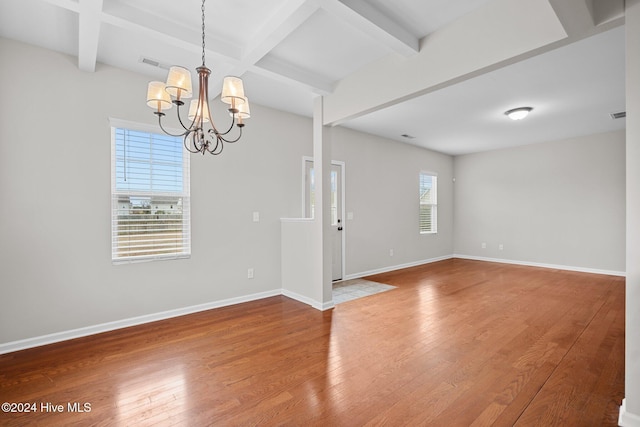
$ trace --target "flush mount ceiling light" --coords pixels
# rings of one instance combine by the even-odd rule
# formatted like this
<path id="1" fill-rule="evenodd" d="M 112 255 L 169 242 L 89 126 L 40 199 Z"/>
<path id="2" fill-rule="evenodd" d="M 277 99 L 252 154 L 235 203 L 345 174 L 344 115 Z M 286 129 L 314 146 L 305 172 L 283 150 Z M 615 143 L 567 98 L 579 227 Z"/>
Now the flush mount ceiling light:
<path id="1" fill-rule="evenodd" d="M 504 114 L 508 116 L 510 119 L 515 120 L 520 120 L 525 118 L 533 109 L 532 107 L 520 107 L 518 108 L 512 109 L 505 112 Z"/>
<path id="2" fill-rule="evenodd" d="M 184 67 L 174 66 L 170 68 L 166 83 L 158 81 L 148 83 L 147 105 L 157 111 L 153 111 L 158 117 L 160 127 L 167 135 L 184 137 L 184 145 L 188 152 L 217 155 L 222 152 L 224 143 L 232 143 L 238 141 L 242 135 L 243 120 L 250 118 L 250 113 L 248 100 L 244 93 L 243 83 L 240 78 L 231 76 L 225 77 L 221 97 L 221 101 L 229 105 L 228 111 L 232 119 L 231 124 L 227 130 L 222 132 L 217 129 L 211 116 L 208 99 L 208 80 L 211 70 L 205 66 L 205 0 L 202 0 L 201 14 L 202 22 L 202 65 L 196 68 L 198 75 L 199 84 L 198 99 L 191 100 L 186 122 L 179 111 L 184 104 L 183 100 L 193 97 L 190 71 Z M 169 109 L 176 104 L 178 120 L 185 132 L 175 135 L 166 131 L 162 125 L 163 110 Z M 232 130 L 235 124 L 239 131 L 236 138 L 226 137 Z M 204 124 L 208 122 L 211 128 L 205 129 Z"/>

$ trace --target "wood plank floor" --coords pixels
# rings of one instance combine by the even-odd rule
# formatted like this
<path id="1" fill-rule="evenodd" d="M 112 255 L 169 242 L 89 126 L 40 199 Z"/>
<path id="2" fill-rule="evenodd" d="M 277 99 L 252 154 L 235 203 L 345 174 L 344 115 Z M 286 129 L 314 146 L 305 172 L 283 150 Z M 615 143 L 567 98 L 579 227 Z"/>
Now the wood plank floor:
<path id="1" fill-rule="evenodd" d="M 37 413 L 0 413 L 0 426 L 42 425 L 101 425 L 342 426 L 386 425 L 473 426 L 615 426 L 624 390 L 624 278 L 455 259 L 366 278 L 399 287 L 390 291 L 344 303 L 325 313 L 285 297 L 275 297 L 0 356 L 0 401 L 36 404 Z M 68 403 L 82 409 L 89 402 L 91 412 L 69 412 Z M 63 405 L 63 412 L 52 412 L 46 404 Z"/>

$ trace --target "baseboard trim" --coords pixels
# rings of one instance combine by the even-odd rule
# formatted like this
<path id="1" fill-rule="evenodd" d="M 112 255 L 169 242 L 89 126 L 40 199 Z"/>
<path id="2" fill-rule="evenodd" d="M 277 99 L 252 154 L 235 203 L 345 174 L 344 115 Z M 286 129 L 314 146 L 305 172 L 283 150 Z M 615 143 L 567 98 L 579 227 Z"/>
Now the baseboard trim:
<path id="1" fill-rule="evenodd" d="M 332 299 L 331 301 L 324 303 L 318 308 L 321 311 L 326 311 L 335 308 L 335 305 Z"/>
<path id="2" fill-rule="evenodd" d="M 325 311 L 331 309 L 335 307 L 333 301 L 325 302 L 327 303 L 322 303 L 311 298 L 302 295 L 295 292 L 284 289 L 282 289 L 282 295 L 300 302 L 307 304 L 316 309 L 321 311 Z"/>
<path id="3" fill-rule="evenodd" d="M 447 255 L 445 256 L 437 257 L 403 264 L 391 266 L 347 275 L 346 274 L 344 280 L 349 280 L 356 279 L 376 274 L 384 273 L 388 272 L 421 265 L 427 264 L 444 260 L 450 259 L 456 257 L 453 255 Z"/>
<path id="4" fill-rule="evenodd" d="M 270 291 L 262 292 L 239 297 L 232 298 L 186 307 L 110 322 L 31 338 L 0 344 L 0 354 L 8 353 L 55 343 L 133 326 L 149 323 L 217 308 L 253 301 L 283 294 L 282 289 L 277 289 Z"/>
<path id="5" fill-rule="evenodd" d="M 632 414 L 626 410 L 626 399 L 623 399 L 619 414 L 618 425 L 622 427 L 640 427 L 640 415 Z"/>
<path id="6" fill-rule="evenodd" d="M 572 271 L 597 274 L 626 277 L 626 272 L 580 267 L 561 265 L 531 262 L 516 260 L 494 258 L 482 257 L 460 254 L 455 254 L 451 256 L 454 258 L 501 263 L 536 267 Z"/>
<path id="7" fill-rule="evenodd" d="M 336 307 L 333 301 L 323 303 L 293 292 L 282 289 L 268 291 L 171 310 L 71 330 L 15 341 L 0 344 L 0 354 L 4 354 L 96 334 L 171 318 L 208 310 L 257 300 L 278 295 L 282 295 L 304 303 L 322 312 Z M 595 269 L 549 264 L 473 256 L 460 254 L 454 254 L 433 258 L 346 275 L 344 281 L 431 263 L 455 258 L 539 267 L 625 277 L 625 272 Z M 640 417 L 628 413 L 625 426 L 634 427 L 640 427 Z M 621 418 L 623 413 L 624 401 L 621 410 Z"/>

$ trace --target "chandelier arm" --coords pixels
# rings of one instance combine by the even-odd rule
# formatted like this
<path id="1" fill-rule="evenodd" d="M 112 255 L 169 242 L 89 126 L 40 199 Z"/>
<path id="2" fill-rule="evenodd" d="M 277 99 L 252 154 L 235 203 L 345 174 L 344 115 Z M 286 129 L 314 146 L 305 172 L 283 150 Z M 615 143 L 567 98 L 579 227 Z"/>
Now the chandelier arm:
<path id="1" fill-rule="evenodd" d="M 203 155 L 211 143 L 204 132 L 202 127 L 198 127 L 194 132 L 194 147 L 200 152 L 201 152 Z"/>
<path id="2" fill-rule="evenodd" d="M 186 133 L 183 140 L 183 144 L 186 150 L 191 153 L 194 154 L 199 152 L 201 150 L 198 150 L 196 145 L 194 141 L 193 146 L 197 149 L 192 151 L 191 146 L 191 141 L 193 141 L 193 137 L 192 133 Z"/>
<path id="3" fill-rule="evenodd" d="M 232 130 L 235 123 L 235 115 L 232 115 L 232 121 L 228 129 L 224 132 L 222 132 L 218 131 L 213 122 L 211 119 L 211 112 L 210 114 L 210 123 L 212 123 L 212 128 L 213 128 L 216 135 L 224 136 L 228 134 Z"/>
<path id="4" fill-rule="evenodd" d="M 239 128 L 240 130 L 239 134 L 235 139 L 231 140 L 232 139 L 227 139 L 219 135 L 219 138 L 223 141 L 227 143 L 234 143 L 238 141 L 242 136 L 242 128 Z"/>
<path id="5" fill-rule="evenodd" d="M 233 125 L 234 125 L 236 120 L 235 116 L 231 115 L 231 125 L 226 131 L 222 132 L 219 131 L 211 115 L 211 109 L 207 108 L 209 115 L 209 123 L 211 123 L 211 127 L 216 135 L 225 135 L 229 133 L 233 129 Z M 207 93 L 208 87 L 208 82 L 205 82 L 205 90 L 204 94 L 205 98 L 205 102 L 209 105 L 209 97 Z"/>
<path id="6" fill-rule="evenodd" d="M 200 89 L 201 93 L 200 98 L 207 100 L 208 94 L 208 84 L 209 70 L 204 67 L 205 71 L 204 69 L 201 74 L 199 70 Z M 213 130 L 216 135 L 225 135 L 229 133 L 233 127 L 235 120 L 235 116 L 236 115 L 232 114 L 232 121 L 230 127 L 224 132 L 220 132 L 217 128 L 213 119 L 212 115 L 212 111 L 209 107 L 207 112 L 209 117 L 209 122 Z"/>
<path id="7" fill-rule="evenodd" d="M 195 116 L 194 118 L 189 126 L 190 127 L 185 126 L 181 117 L 180 112 L 180 104 L 177 104 L 177 108 L 176 113 L 178 120 L 180 124 L 185 131 L 187 133 L 192 132 L 194 129 L 194 124 L 196 120 Z"/>
<path id="8" fill-rule="evenodd" d="M 213 129 L 209 129 L 208 134 L 205 138 L 206 144 L 202 152 L 207 151 L 211 154 L 216 155 L 220 153 L 223 147 L 219 147 L 222 145 L 222 142 Z M 213 144 L 215 140 L 215 146 Z"/>
<path id="9" fill-rule="evenodd" d="M 164 133 L 170 136 L 177 137 L 186 136 L 188 133 L 188 131 L 185 127 L 185 132 L 178 134 L 173 134 L 166 130 L 163 126 L 161 120 L 162 115 L 158 115 L 159 126 Z"/>
<path id="10" fill-rule="evenodd" d="M 203 112 L 204 110 L 208 116 L 210 125 L 212 129 L 208 132 L 212 132 L 216 135 L 225 135 L 229 133 L 233 127 L 235 121 L 235 117 L 236 116 L 232 115 L 232 122 L 230 127 L 226 131 L 221 133 L 217 128 L 213 119 L 212 115 L 212 111 L 209 106 L 207 98 L 208 96 L 208 79 L 210 72 L 210 70 L 204 66 L 196 68 L 198 72 L 199 78 L 199 83 L 200 87 L 199 100 L 203 100 L 203 103 L 206 103 L 207 108 L 202 108 Z M 200 106 L 200 101 L 198 105 Z"/>
<path id="11" fill-rule="evenodd" d="M 222 153 L 224 146 L 222 139 L 218 136 L 216 134 L 216 142 L 215 146 L 211 149 L 207 148 L 207 150 L 210 154 L 214 155 L 218 155 Z"/>

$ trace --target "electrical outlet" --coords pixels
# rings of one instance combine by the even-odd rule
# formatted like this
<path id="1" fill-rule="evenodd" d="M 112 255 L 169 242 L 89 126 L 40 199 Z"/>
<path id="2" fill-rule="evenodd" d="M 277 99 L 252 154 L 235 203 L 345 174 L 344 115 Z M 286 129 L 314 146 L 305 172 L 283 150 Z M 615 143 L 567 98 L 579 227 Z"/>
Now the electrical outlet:
<path id="1" fill-rule="evenodd" d="M 484 242 L 481 244 L 481 248 L 483 249 L 486 249 L 487 245 L 486 242 Z"/>
<path id="2" fill-rule="evenodd" d="M 389 256 L 394 256 L 394 250 L 392 249 L 390 249 L 389 254 Z"/>
<path id="3" fill-rule="evenodd" d="M 259 222 L 260 220 L 260 216 L 259 212 L 255 211 L 254 213 L 253 211 L 253 222 Z"/>
<path id="4" fill-rule="evenodd" d="M 254 270 L 253 268 L 249 268 L 247 271 L 247 278 L 249 279 L 253 279 L 254 277 Z"/>
<path id="5" fill-rule="evenodd" d="M 503 250 L 504 249 L 504 245 L 503 244 L 499 244 L 498 248 L 499 250 Z"/>

